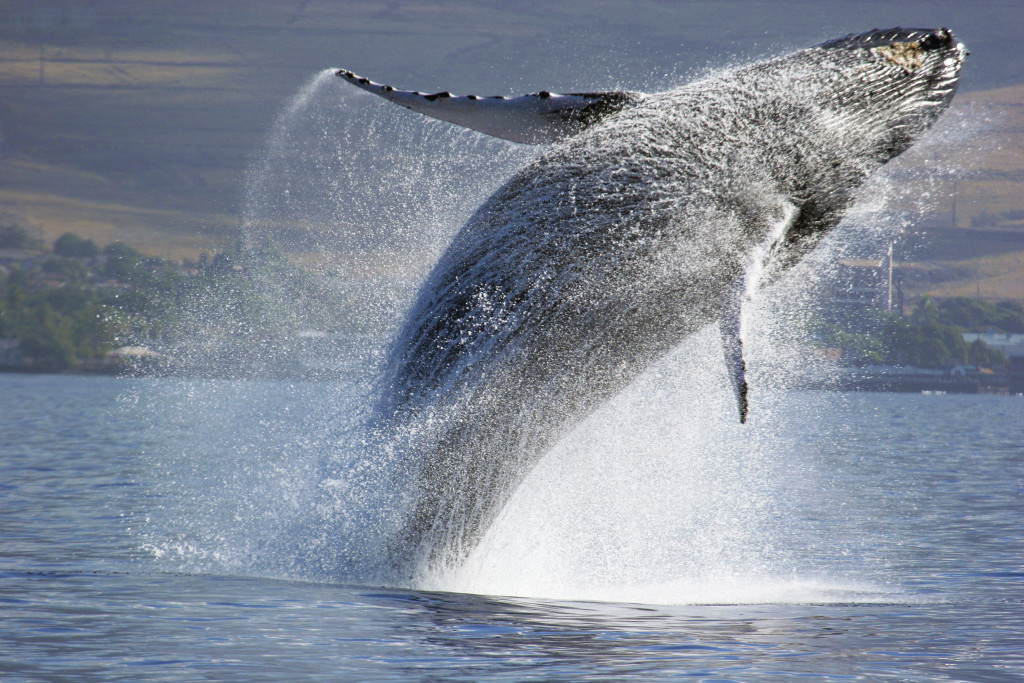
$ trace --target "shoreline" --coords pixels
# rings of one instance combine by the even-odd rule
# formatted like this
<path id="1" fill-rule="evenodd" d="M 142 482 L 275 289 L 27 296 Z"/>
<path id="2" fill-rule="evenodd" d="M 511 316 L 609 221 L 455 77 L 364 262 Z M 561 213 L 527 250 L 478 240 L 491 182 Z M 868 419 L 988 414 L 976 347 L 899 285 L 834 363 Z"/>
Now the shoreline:
<path id="1" fill-rule="evenodd" d="M 833 376 L 803 380 L 783 388 L 797 390 L 896 393 L 1024 395 L 1024 375 L 1017 373 L 982 372 L 953 374 L 949 371 L 905 367 L 903 373 L 889 367 L 884 371 L 861 371 L 855 368 L 842 368 Z M 248 374 L 225 372 L 179 372 L 166 368 L 141 370 L 115 366 L 92 368 L 71 368 L 64 370 L 46 370 L 23 367 L 0 365 L 0 374 L 75 376 L 81 377 L 150 378 L 250 381 L 291 381 L 312 382 L 354 379 L 354 372 L 330 371 L 312 368 L 305 372 L 292 372 Z"/>

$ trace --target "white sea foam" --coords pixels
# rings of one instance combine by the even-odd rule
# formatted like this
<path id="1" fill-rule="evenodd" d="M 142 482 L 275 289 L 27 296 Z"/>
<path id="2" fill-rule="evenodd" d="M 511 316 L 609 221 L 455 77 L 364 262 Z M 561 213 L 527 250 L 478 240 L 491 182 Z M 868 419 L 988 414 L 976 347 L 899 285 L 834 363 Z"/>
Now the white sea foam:
<path id="1" fill-rule="evenodd" d="M 745 427 L 736 423 L 715 329 L 708 329 L 687 342 L 564 437 L 527 478 L 462 568 L 427 577 L 419 587 L 461 592 L 570 599 L 677 604 L 807 602 L 841 602 L 890 599 L 882 588 L 845 579 L 809 578 L 796 572 L 793 540 L 778 532 L 794 520 L 775 489 L 791 466 L 814 455 L 801 451 L 785 396 L 756 391 L 758 412 Z"/>

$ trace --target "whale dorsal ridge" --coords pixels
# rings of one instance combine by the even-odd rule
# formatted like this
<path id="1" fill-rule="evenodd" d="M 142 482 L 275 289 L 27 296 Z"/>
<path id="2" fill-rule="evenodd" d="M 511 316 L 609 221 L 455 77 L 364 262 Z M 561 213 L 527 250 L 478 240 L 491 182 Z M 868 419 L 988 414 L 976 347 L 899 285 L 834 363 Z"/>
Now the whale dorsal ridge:
<path id="1" fill-rule="evenodd" d="M 404 90 L 377 83 L 346 70 L 339 70 L 336 75 L 358 87 L 411 110 L 496 137 L 520 143 L 533 144 L 550 143 L 576 134 L 611 114 L 639 101 L 640 94 L 624 92 L 553 93 L 545 91 L 514 97 L 480 97 L 473 95 L 456 96 L 446 91 L 433 94 Z"/>

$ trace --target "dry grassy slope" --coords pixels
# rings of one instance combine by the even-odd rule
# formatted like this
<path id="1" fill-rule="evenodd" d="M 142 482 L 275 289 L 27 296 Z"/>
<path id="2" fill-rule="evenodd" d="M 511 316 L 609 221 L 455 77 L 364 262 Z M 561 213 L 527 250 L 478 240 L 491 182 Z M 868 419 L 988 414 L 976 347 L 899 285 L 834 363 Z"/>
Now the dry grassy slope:
<path id="1" fill-rule="evenodd" d="M 236 222 L 238 187 L 247 156 L 266 122 L 242 118 L 252 93 L 239 85 L 240 58 L 225 53 L 129 49 L 106 53 L 87 46 L 30 47 L 20 41 L 0 39 L 0 116 L 3 153 L 0 157 L 0 224 L 16 224 L 43 234 L 50 240 L 69 229 L 105 244 L 118 238 L 148 252 L 179 258 L 224 246 Z"/>
<path id="2" fill-rule="evenodd" d="M 581 20 L 575 7 L 551 8 L 537 1 L 516 6 L 438 2 L 381 3 L 374 0 L 224 0 L 213 4 L 181 0 L 98 0 L 84 4 L 76 0 L 0 1 L 0 224 L 15 223 L 53 238 L 70 228 L 104 241 L 122 238 L 147 251 L 178 256 L 224 242 L 237 222 L 244 170 L 263 140 L 283 102 L 318 69 L 340 65 L 430 90 L 491 91 L 492 86 L 481 80 L 517 53 L 516 77 L 502 77 L 500 93 L 570 87 L 593 60 L 569 71 L 575 47 L 561 38 Z M 701 47 L 704 25 L 667 19 L 642 45 L 627 40 L 612 51 L 641 73 L 649 73 L 652 44 L 675 44 L 692 32 L 691 50 Z M 630 6 L 604 8 L 600 34 L 617 36 L 631 19 Z M 560 74 L 547 82 L 523 83 L 527 75 Z M 651 7 L 646 14 L 680 11 Z"/>
<path id="3" fill-rule="evenodd" d="M 512 21 L 497 8 L 462 6 L 460 20 L 474 29 L 452 34 L 447 13 L 431 14 L 431 3 L 406 5 L 399 14 L 371 2 L 355 3 L 343 14 L 323 2 L 212 4 L 208 15 L 177 19 L 161 3 L 128 17 L 102 16 L 87 29 L 93 33 L 111 28 L 101 38 L 66 37 L 53 41 L 0 25 L 0 225 L 17 224 L 53 238 L 70 229 L 104 243 L 118 238 L 151 253 L 179 257 L 224 246 L 238 221 L 241 179 L 250 156 L 257 150 L 281 104 L 313 71 L 309 64 L 349 66 L 383 78 L 400 71 L 416 87 L 490 92 L 494 87 L 474 82 L 485 62 L 490 70 L 512 51 L 534 60 L 520 74 L 556 73 L 551 83 L 504 83 L 511 91 L 578 86 L 565 78 L 571 69 L 544 61 L 573 62 L 531 31 L 530 20 Z M 909 280 L 911 291 L 1024 299 L 1022 224 L 972 231 L 970 221 L 974 214 L 1024 208 L 1024 86 L 959 95 L 959 125 L 972 129 L 961 142 L 899 160 L 905 172 L 939 166 L 963 169 L 956 187 L 957 219 L 954 227 L 951 208 L 952 181 L 926 184 L 921 190 L 933 193 L 933 212 L 923 220 L 928 232 L 912 250 L 920 276 Z M 409 54 L 432 54 L 445 68 L 427 64 L 408 70 Z M 644 66 L 644 53 L 622 53 L 615 62 Z M 410 12 L 435 29 L 409 33 Z M 365 55 L 384 55 L 380 64 L 364 64 Z M 401 51 L 380 50 L 380 44 L 402 45 Z M 678 41 L 678 28 L 662 39 Z M 130 7 L 108 2 L 97 7 Z"/>
<path id="4" fill-rule="evenodd" d="M 929 209 L 914 231 L 919 233 L 902 240 L 908 292 L 912 295 L 963 296 L 1024 301 L 1024 220 L 1003 217 L 1006 212 L 1024 212 L 1024 85 L 958 95 L 938 144 L 926 144 L 919 150 L 914 148 L 898 161 L 897 179 L 905 175 L 907 187 L 899 192 L 908 198 L 903 208 L 924 204 Z M 990 213 L 1001 217 L 997 225 L 982 225 L 978 219 Z M 927 181 L 912 178 L 939 168 L 941 173 Z"/>

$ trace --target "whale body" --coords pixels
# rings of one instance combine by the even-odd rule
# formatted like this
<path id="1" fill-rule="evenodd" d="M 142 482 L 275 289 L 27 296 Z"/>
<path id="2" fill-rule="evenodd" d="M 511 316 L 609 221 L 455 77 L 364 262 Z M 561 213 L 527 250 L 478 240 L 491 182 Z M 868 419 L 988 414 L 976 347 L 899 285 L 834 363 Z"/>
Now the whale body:
<path id="1" fill-rule="evenodd" d="M 390 351 L 370 431 L 394 453 L 412 494 L 390 551 L 391 564 L 402 576 L 460 565 L 530 469 L 559 436 L 692 333 L 717 320 L 741 421 L 747 418 L 747 393 L 739 316 L 750 294 L 800 260 L 844 216 L 858 186 L 882 165 L 908 148 L 950 104 L 967 51 L 948 30 L 890 29 L 846 37 L 659 93 L 535 93 L 515 98 L 487 98 L 397 90 L 341 70 L 341 78 L 409 109 L 521 143 L 551 145 L 482 204 L 452 241 L 424 283 Z"/>

